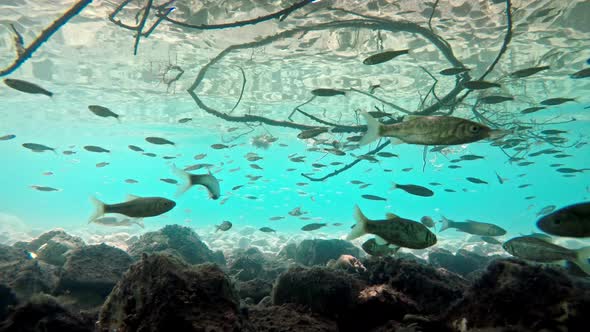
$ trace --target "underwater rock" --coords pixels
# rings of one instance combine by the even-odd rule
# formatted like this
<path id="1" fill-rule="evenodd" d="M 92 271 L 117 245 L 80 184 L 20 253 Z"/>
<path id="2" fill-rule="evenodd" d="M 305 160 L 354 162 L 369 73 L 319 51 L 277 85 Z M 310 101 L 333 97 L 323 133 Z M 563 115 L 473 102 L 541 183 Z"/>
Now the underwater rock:
<path id="1" fill-rule="evenodd" d="M 133 262 L 132 258 L 123 250 L 109 246 L 105 244 L 88 246 L 72 251 L 63 267 L 59 282 L 55 293 L 62 294 L 66 293 L 74 297 L 79 303 L 83 303 L 89 306 L 101 305 L 112 289 Z"/>
<path id="2" fill-rule="evenodd" d="M 443 269 L 436 269 L 431 266 L 422 264 L 412 260 L 398 259 L 391 257 L 383 257 L 377 258 L 373 257 L 364 261 L 364 264 L 368 271 L 368 281 L 370 285 L 376 285 L 385 284 L 390 286 L 394 290 L 401 292 L 417 303 L 420 314 L 438 314 L 451 303 L 461 298 L 469 283 L 467 280 L 458 275 Z"/>
<path id="3" fill-rule="evenodd" d="M 16 296 L 12 290 L 7 286 L 0 284 L 0 321 L 2 321 L 6 316 L 8 312 L 8 308 L 17 304 L 18 302 Z"/>
<path id="4" fill-rule="evenodd" d="M 241 299 L 251 298 L 255 303 L 259 303 L 262 299 L 270 295 L 272 291 L 273 285 L 271 282 L 256 278 L 248 281 L 237 282 L 236 286 L 238 290 L 239 295 Z"/>
<path id="5" fill-rule="evenodd" d="M 6 319 L 0 323 L 0 331 L 7 332 L 27 332 L 50 331 L 87 332 L 94 331 L 94 327 L 96 318 L 89 315 L 85 316 L 69 311 L 58 303 L 57 300 L 47 295 L 37 295 L 29 302 L 11 309 Z"/>
<path id="6" fill-rule="evenodd" d="M 337 332 L 338 330 L 336 323 L 328 319 L 312 313 L 303 311 L 292 305 L 282 305 L 280 306 L 273 306 L 265 307 L 257 306 L 249 308 L 248 313 L 249 320 L 254 331 L 261 332 L 276 332 L 280 331 L 285 332 Z"/>
<path id="7" fill-rule="evenodd" d="M 240 331 L 242 326 L 238 296 L 224 272 L 215 264 L 188 265 L 177 257 L 163 254 L 145 255 L 140 261 L 132 265 L 115 287 L 107 299 L 101 310 L 98 325 L 98 331 L 116 331 L 120 332 L 137 331 Z"/>
<path id="8" fill-rule="evenodd" d="M 286 262 L 272 258 L 265 255 L 256 247 L 252 247 L 246 250 L 237 249 L 229 265 L 229 274 L 238 280 L 243 281 L 253 280 L 253 279 L 257 278 L 272 282 L 283 272 L 287 269 Z"/>
<path id="9" fill-rule="evenodd" d="M 250 238 L 246 237 L 241 237 L 238 241 L 238 245 L 237 243 L 238 248 L 242 249 L 246 249 L 250 246 L 251 242 L 252 242 Z"/>
<path id="10" fill-rule="evenodd" d="M 485 268 L 491 259 L 477 254 L 463 249 L 461 249 L 455 254 L 447 250 L 439 248 L 435 248 L 429 254 L 428 261 L 432 266 L 445 268 L 446 270 L 465 276 L 476 270 Z"/>
<path id="11" fill-rule="evenodd" d="M 307 266 L 320 265 L 324 265 L 331 259 L 337 259 L 342 255 L 350 255 L 358 257 L 360 253 L 358 248 L 348 241 L 336 239 L 322 240 L 324 239 L 313 239 L 311 240 L 303 240 L 297 247 L 295 258 L 296 262 Z"/>
<path id="12" fill-rule="evenodd" d="M 488 267 L 486 273 L 473 283 L 466 293 L 465 297 L 455 305 L 448 313 L 447 320 L 452 323 L 453 327 L 464 326 L 468 329 L 502 327 L 520 331 L 586 331 L 590 323 L 590 283 L 586 280 L 574 281 L 563 271 L 549 266 L 533 265 L 514 259 L 503 259 L 492 262 Z"/>
<path id="13" fill-rule="evenodd" d="M 324 315 L 327 317 L 335 318 L 349 311 L 354 305 L 355 300 L 360 291 L 363 287 L 363 283 L 347 273 L 323 267 L 313 267 L 309 268 L 299 267 L 295 267 L 288 270 L 279 277 L 273 290 L 273 305 L 280 305 L 290 303 L 307 307 L 313 312 Z"/>
<path id="14" fill-rule="evenodd" d="M 85 246 L 84 242 L 81 238 L 67 234 L 65 231 L 57 229 L 44 233 L 37 238 L 28 243 L 20 242 L 15 243 L 13 246 L 17 248 L 33 252 L 37 255 L 37 259 L 52 265 L 61 266 L 65 263 L 67 254 L 72 250 Z"/>
<path id="15" fill-rule="evenodd" d="M 214 252 L 210 250 L 206 244 L 202 242 L 197 234 L 190 228 L 177 225 L 168 225 L 158 231 L 144 233 L 139 240 L 130 245 L 128 252 L 133 259 L 139 259 L 143 254 L 166 253 L 174 255 L 191 264 L 199 264 L 207 262 L 212 262 L 221 265 L 225 265 L 225 259 L 221 252 Z"/>
<path id="16" fill-rule="evenodd" d="M 363 273 L 367 271 L 361 261 L 355 257 L 350 255 L 342 255 L 336 260 L 332 260 L 328 261 L 327 266 L 328 268 L 342 270 L 348 272 L 348 273 L 359 274 Z"/>
<path id="17" fill-rule="evenodd" d="M 294 259 L 296 255 L 297 251 L 297 244 L 292 242 L 290 243 L 289 243 L 283 247 L 281 249 L 278 254 L 279 257 L 287 259 Z"/>

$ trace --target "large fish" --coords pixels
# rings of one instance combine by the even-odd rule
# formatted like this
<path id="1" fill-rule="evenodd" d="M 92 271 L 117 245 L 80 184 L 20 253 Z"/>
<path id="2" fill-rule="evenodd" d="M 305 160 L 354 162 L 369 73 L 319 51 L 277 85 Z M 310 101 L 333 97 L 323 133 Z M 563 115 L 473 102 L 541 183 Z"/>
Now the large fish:
<path id="1" fill-rule="evenodd" d="M 505 133 L 503 130 L 494 130 L 484 125 L 466 119 L 449 116 L 406 116 L 406 120 L 400 123 L 388 125 L 382 124 L 365 112 L 362 114 L 367 123 L 367 132 L 359 142 L 360 145 L 366 145 L 376 140 L 381 137 L 389 137 L 396 138 L 406 143 L 422 145 L 455 145 L 468 143 L 477 141 L 487 138 L 493 138 Z"/>
<path id="2" fill-rule="evenodd" d="M 590 237 L 590 202 L 585 202 L 568 206 L 544 216 L 538 220 L 537 225 L 541 230 L 551 235 L 569 237 L 580 237 L 578 238 Z"/>
<path id="3" fill-rule="evenodd" d="M 475 235 L 484 236 L 501 236 L 507 234 L 506 230 L 498 226 L 493 224 L 474 221 L 460 222 L 449 220 L 443 216 L 442 219 L 442 224 L 439 233 L 449 228 L 454 228 L 460 231 L 471 234 Z"/>
<path id="4" fill-rule="evenodd" d="M 357 223 L 353 228 L 347 238 L 349 240 L 355 239 L 366 234 L 373 234 L 378 236 L 388 243 L 399 247 L 403 247 L 413 249 L 423 249 L 436 244 L 437 240 L 436 235 L 430 231 L 427 227 L 420 223 L 415 221 L 399 217 L 393 214 L 387 214 L 387 220 L 369 220 L 356 205 L 354 217 Z"/>
<path id="5" fill-rule="evenodd" d="M 106 204 L 94 197 L 91 197 L 91 200 L 95 206 L 96 210 L 89 220 L 89 224 L 105 214 L 114 213 L 126 215 L 127 217 L 140 218 L 157 216 L 167 212 L 174 208 L 176 204 L 174 201 L 160 197 L 141 197 L 129 195 L 126 202 L 114 204 Z"/>

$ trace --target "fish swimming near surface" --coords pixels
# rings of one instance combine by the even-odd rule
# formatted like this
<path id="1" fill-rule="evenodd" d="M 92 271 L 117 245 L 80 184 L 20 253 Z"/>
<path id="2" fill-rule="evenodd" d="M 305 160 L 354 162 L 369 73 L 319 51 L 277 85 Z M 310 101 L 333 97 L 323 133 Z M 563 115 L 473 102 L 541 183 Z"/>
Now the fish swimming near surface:
<path id="1" fill-rule="evenodd" d="M 408 193 L 413 195 L 425 197 L 429 197 L 434 195 L 433 191 L 425 187 L 417 185 L 409 184 L 400 184 L 392 183 L 391 190 L 400 189 Z"/>
<path id="2" fill-rule="evenodd" d="M 186 123 L 193 120 L 191 119 L 193 118 L 182 118 L 177 121 L 180 123 Z"/>
<path id="3" fill-rule="evenodd" d="M 148 137 L 144 139 L 150 143 L 158 145 L 175 145 L 175 143 L 166 139 L 158 137 Z"/>
<path id="4" fill-rule="evenodd" d="M 178 182 L 177 180 L 168 178 L 161 178 L 160 180 L 163 182 L 171 184 L 177 184 Z"/>
<path id="5" fill-rule="evenodd" d="M 363 60 L 363 64 L 368 65 L 374 65 L 383 63 L 391 60 L 401 55 L 408 54 L 409 50 L 410 49 L 403 49 L 405 50 L 401 50 L 387 51 L 372 55 L 368 57 Z"/>
<path id="6" fill-rule="evenodd" d="M 393 246 L 387 243 L 386 242 L 382 244 L 378 243 L 377 238 L 372 238 L 362 243 L 361 247 L 366 253 L 372 256 L 380 257 L 389 256 L 393 255 L 399 251 L 400 247 Z M 381 239 L 381 241 L 385 241 Z"/>
<path id="7" fill-rule="evenodd" d="M 565 260 L 574 263 L 583 270 L 586 274 L 590 275 L 590 263 L 588 259 L 590 258 L 590 246 L 577 249 L 569 249 L 538 238 L 527 236 L 521 236 L 506 241 L 502 246 L 507 252 L 516 257 L 536 262 L 547 263 Z"/>
<path id="8" fill-rule="evenodd" d="M 590 68 L 586 68 L 570 75 L 570 77 L 574 79 L 578 79 L 590 77 Z"/>
<path id="9" fill-rule="evenodd" d="M 141 218 L 157 216 L 165 213 L 174 208 L 176 204 L 174 201 L 161 197 L 141 197 L 129 195 L 126 202 L 114 204 L 106 204 L 102 202 L 95 197 L 91 197 L 91 200 L 95 207 L 95 211 L 89 220 L 89 223 L 97 219 L 105 214 L 114 213 L 126 215 L 126 216 L 136 218 Z"/>
<path id="10" fill-rule="evenodd" d="M 128 218 L 120 220 L 114 217 L 102 217 L 91 221 L 93 223 L 105 226 L 118 227 L 129 227 L 135 225 L 137 225 L 144 229 L 144 224 L 142 220 L 143 219 L 130 219 Z"/>
<path id="11" fill-rule="evenodd" d="M 52 192 L 59 191 L 61 190 L 51 187 L 44 186 L 32 185 L 31 188 L 32 188 L 39 191 L 46 192 Z"/>
<path id="12" fill-rule="evenodd" d="M 385 201 L 388 199 L 380 196 L 368 194 L 363 194 L 361 197 L 368 200 L 381 201 Z"/>
<path id="13" fill-rule="evenodd" d="M 584 202 L 564 207 L 540 218 L 537 222 L 537 227 L 546 233 L 557 236 L 568 237 L 585 238 L 590 237 L 590 202 Z"/>
<path id="14" fill-rule="evenodd" d="M 463 83 L 463 87 L 470 90 L 482 90 L 492 88 L 497 88 L 501 87 L 501 84 L 492 82 L 484 81 L 472 80 L 474 81 L 470 81 Z"/>
<path id="15" fill-rule="evenodd" d="M 398 139 L 405 143 L 421 145 L 455 145 L 469 143 L 481 140 L 487 138 L 493 138 L 504 131 L 498 130 L 494 130 L 484 125 L 465 119 L 449 116 L 406 116 L 406 120 L 400 123 L 388 125 L 382 124 L 365 112 L 361 113 L 367 122 L 367 131 L 359 143 L 362 146 L 370 143 L 381 137 L 389 137 Z"/>
<path id="16" fill-rule="evenodd" d="M 296 136 L 300 139 L 308 139 L 313 138 L 323 133 L 329 132 L 329 128 L 325 127 L 317 127 L 319 128 L 315 128 L 304 130 Z"/>
<path id="17" fill-rule="evenodd" d="M 311 93 L 315 96 L 324 97 L 328 97 L 342 95 L 346 95 L 345 91 L 327 88 L 318 88 L 311 91 Z"/>
<path id="18" fill-rule="evenodd" d="M 91 112 L 100 117 L 112 117 L 116 119 L 120 122 L 120 116 L 109 109 L 105 107 L 97 105 L 89 105 L 88 108 Z"/>
<path id="19" fill-rule="evenodd" d="M 34 152 L 38 152 L 51 151 L 55 153 L 57 153 L 54 148 L 49 147 L 41 144 L 33 143 L 23 143 L 22 146 Z"/>
<path id="20" fill-rule="evenodd" d="M 0 139 L 0 141 L 10 140 L 16 138 L 16 135 L 12 134 L 8 134 L 10 135 L 1 136 Z"/>
<path id="21" fill-rule="evenodd" d="M 232 228 L 233 224 L 229 221 L 223 221 L 220 225 L 216 225 L 216 232 L 220 231 L 224 231 L 224 232 Z"/>
<path id="22" fill-rule="evenodd" d="M 88 151 L 90 152 L 101 153 L 110 153 L 110 150 L 102 148 L 103 147 L 88 145 L 90 146 L 84 146 L 83 148 Z"/>
<path id="23" fill-rule="evenodd" d="M 139 152 L 143 152 L 145 151 L 141 148 L 137 146 L 133 145 L 128 145 L 128 148 L 132 150 L 132 151 Z"/>
<path id="24" fill-rule="evenodd" d="M 503 102 L 510 101 L 514 100 L 514 97 L 510 96 L 492 95 L 488 96 L 486 96 L 478 99 L 477 101 L 482 104 L 498 104 Z"/>
<path id="25" fill-rule="evenodd" d="M 19 91 L 31 94 L 42 94 L 51 97 L 53 96 L 53 93 L 33 83 L 21 80 L 15 79 L 4 79 L 4 83 L 11 88 Z"/>
<path id="26" fill-rule="evenodd" d="M 547 99 L 540 102 L 540 104 L 547 106 L 553 106 L 562 104 L 567 102 L 574 101 L 575 101 L 575 98 L 549 98 L 551 99 Z"/>
<path id="27" fill-rule="evenodd" d="M 354 217 L 357 223 L 352 229 L 350 233 L 347 237 L 348 240 L 352 240 L 367 234 L 373 234 L 378 236 L 383 239 L 386 243 L 401 247 L 413 249 L 424 249 L 436 244 L 437 240 L 436 235 L 429 230 L 426 226 L 418 222 L 399 217 L 393 214 L 387 214 L 387 220 L 369 220 L 356 205 L 355 210 Z"/>
<path id="28" fill-rule="evenodd" d="M 196 185 L 201 185 L 205 187 L 208 191 L 210 198 L 216 200 L 220 197 L 220 188 L 219 181 L 211 174 L 205 174 L 199 175 L 195 174 L 191 174 L 173 165 L 173 170 L 176 175 L 184 182 L 181 186 L 180 184 L 176 194 L 177 197 L 181 195 L 193 186 Z"/>
<path id="29" fill-rule="evenodd" d="M 475 235 L 484 236 L 501 236 L 506 234 L 508 232 L 506 230 L 498 226 L 493 224 L 474 221 L 469 220 L 465 222 L 458 222 L 450 220 L 443 216 L 441 222 L 442 224 L 439 232 L 443 231 L 450 228 L 454 228 L 459 231 Z"/>
<path id="30" fill-rule="evenodd" d="M 531 76 L 541 71 L 547 70 L 550 69 L 550 66 L 540 66 L 536 67 L 532 67 L 519 70 L 512 72 L 509 76 L 513 78 L 523 78 Z"/>
<path id="31" fill-rule="evenodd" d="M 528 114 L 536 112 L 541 110 L 546 109 L 546 107 L 538 106 L 536 107 L 530 107 L 525 109 L 520 112 L 522 114 Z"/>
<path id="32" fill-rule="evenodd" d="M 469 68 L 461 67 L 455 67 L 451 68 L 448 68 L 443 70 L 438 73 L 445 76 L 450 76 L 455 75 L 466 72 L 470 70 Z"/>

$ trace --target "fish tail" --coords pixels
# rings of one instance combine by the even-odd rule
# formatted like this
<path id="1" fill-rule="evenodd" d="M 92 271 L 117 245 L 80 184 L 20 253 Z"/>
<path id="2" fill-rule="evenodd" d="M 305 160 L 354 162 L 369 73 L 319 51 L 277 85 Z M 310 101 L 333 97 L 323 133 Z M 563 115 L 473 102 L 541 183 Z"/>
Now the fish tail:
<path id="1" fill-rule="evenodd" d="M 575 250 L 576 254 L 576 259 L 572 262 L 582 269 L 587 275 L 590 275 L 590 246 L 586 246 L 588 247 L 583 247 L 579 249 Z"/>
<path id="2" fill-rule="evenodd" d="M 366 121 L 367 125 L 367 131 L 364 135 L 359 142 L 360 146 L 366 145 L 376 140 L 380 137 L 381 125 L 378 121 L 366 112 L 364 112 L 360 114 L 362 115 Z"/>
<path id="3" fill-rule="evenodd" d="M 362 236 L 363 235 L 367 233 L 366 230 L 366 225 L 368 221 L 368 219 L 362 212 L 358 206 L 359 205 L 355 205 L 354 219 L 355 219 L 357 223 L 356 224 L 352 229 L 350 233 L 347 237 L 346 239 L 348 240 L 352 240 Z"/>
<path id="4" fill-rule="evenodd" d="M 389 190 L 394 190 L 398 188 L 397 184 L 394 182 L 392 182 L 391 189 Z"/>
<path id="5" fill-rule="evenodd" d="M 89 219 L 88 223 L 92 222 L 98 218 L 104 215 L 105 211 L 105 204 L 101 201 L 96 198 L 97 197 L 92 196 L 90 199 L 96 209 Z"/>
<path id="6" fill-rule="evenodd" d="M 442 216 L 441 224 L 442 222 L 442 224 L 440 228 L 439 232 L 441 232 L 451 227 L 451 221 L 446 218 L 447 217 Z"/>
<path id="7" fill-rule="evenodd" d="M 192 185 L 191 181 L 191 177 L 189 173 L 177 167 L 173 163 L 172 168 L 174 173 L 178 176 L 180 180 L 178 186 L 175 196 L 178 197 L 185 193 Z"/>

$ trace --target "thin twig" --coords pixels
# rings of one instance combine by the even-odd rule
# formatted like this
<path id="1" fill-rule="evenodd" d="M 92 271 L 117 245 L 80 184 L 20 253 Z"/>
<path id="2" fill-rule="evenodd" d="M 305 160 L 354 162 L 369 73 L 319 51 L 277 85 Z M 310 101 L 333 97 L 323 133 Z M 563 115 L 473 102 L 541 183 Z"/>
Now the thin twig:
<path id="1" fill-rule="evenodd" d="M 314 94 L 310 99 L 299 105 L 294 108 L 288 117 L 288 120 L 293 121 L 292 118 L 292 117 L 299 108 L 305 105 L 314 100 L 316 96 Z"/>
<path id="2" fill-rule="evenodd" d="M 242 76 L 242 85 L 240 94 L 238 99 L 236 103 L 232 109 L 227 113 L 230 114 L 238 107 L 238 106 L 243 96 L 244 90 L 245 90 L 246 80 L 246 76 L 244 71 L 243 68 L 238 66 L 239 70 L 240 69 Z"/>
<path id="3" fill-rule="evenodd" d="M 428 22 L 428 26 L 431 31 L 433 31 L 431 24 L 432 19 L 435 12 L 437 6 L 439 2 L 439 0 L 436 0 L 433 5 L 432 7 L 432 11 L 429 18 Z"/>
<path id="4" fill-rule="evenodd" d="M 135 40 L 134 49 L 134 55 L 137 55 L 137 51 L 139 46 L 139 42 L 142 35 L 143 29 L 147 20 L 153 1 L 154 0 L 147 0 L 147 4 L 145 8 L 145 10 L 140 23 L 137 28 L 137 32 Z"/>
<path id="5" fill-rule="evenodd" d="M 352 91 L 359 93 L 379 101 L 386 105 L 403 113 L 408 114 L 412 114 L 412 112 L 390 102 L 384 100 L 369 93 L 353 88 L 348 89 Z"/>

